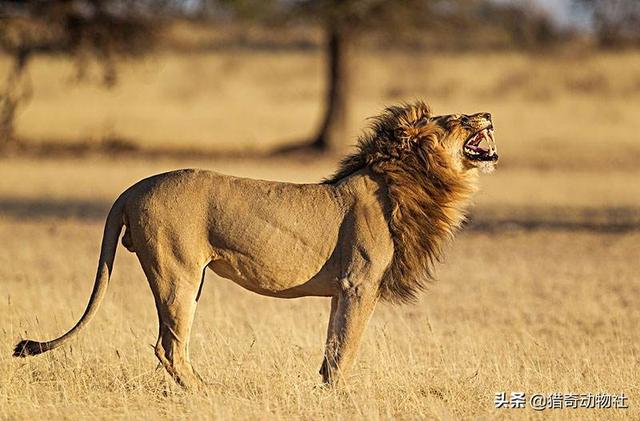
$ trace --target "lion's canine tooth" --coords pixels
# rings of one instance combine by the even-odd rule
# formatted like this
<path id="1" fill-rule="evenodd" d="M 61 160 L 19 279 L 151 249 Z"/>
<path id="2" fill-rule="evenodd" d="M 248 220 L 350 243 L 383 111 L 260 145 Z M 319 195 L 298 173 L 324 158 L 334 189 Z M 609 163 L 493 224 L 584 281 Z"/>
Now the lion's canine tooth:
<path id="1" fill-rule="evenodd" d="M 492 129 L 490 130 L 489 131 L 489 136 L 491 141 L 490 144 L 492 145 L 492 149 L 494 154 L 497 154 L 497 146 L 494 135 L 494 130 Z"/>

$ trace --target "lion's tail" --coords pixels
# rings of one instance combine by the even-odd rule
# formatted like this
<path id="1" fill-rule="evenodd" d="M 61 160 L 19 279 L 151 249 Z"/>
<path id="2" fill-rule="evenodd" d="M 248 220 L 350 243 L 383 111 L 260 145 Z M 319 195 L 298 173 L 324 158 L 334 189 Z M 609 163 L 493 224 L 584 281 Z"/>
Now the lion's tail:
<path id="1" fill-rule="evenodd" d="M 113 205 L 106 220 L 102 242 L 100 255 L 94 287 L 85 312 L 75 326 L 70 330 L 59 338 L 45 342 L 39 342 L 31 340 L 22 340 L 15 347 L 13 357 L 23 357 L 39 354 L 57 348 L 75 336 L 86 326 L 96 313 L 100 304 L 104 297 L 107 289 L 115 257 L 116 249 L 119 237 L 123 224 L 123 213 L 124 203 L 126 199 L 125 194 L 122 194 Z"/>

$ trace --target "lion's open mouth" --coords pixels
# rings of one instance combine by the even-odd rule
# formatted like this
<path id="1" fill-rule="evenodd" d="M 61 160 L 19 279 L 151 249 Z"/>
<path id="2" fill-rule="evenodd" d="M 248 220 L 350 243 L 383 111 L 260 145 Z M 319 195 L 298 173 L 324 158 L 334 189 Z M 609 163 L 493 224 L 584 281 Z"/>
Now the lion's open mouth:
<path id="1" fill-rule="evenodd" d="M 478 131 L 470 136 L 463 145 L 463 153 L 468 159 L 476 161 L 496 161 L 498 158 L 493 126 L 488 127 Z"/>

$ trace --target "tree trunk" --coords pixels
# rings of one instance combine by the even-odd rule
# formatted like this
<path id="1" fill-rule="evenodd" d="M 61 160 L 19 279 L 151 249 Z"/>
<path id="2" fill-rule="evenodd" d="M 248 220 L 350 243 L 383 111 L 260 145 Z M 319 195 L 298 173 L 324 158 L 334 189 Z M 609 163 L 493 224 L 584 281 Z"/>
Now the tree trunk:
<path id="1" fill-rule="evenodd" d="M 351 86 L 351 72 L 350 63 L 352 36 L 349 30 L 343 25 L 329 25 L 328 33 L 327 54 L 327 89 L 324 118 L 318 134 L 312 144 L 314 148 L 326 151 L 339 151 L 345 149 L 349 144 L 349 105 Z"/>
<path id="2" fill-rule="evenodd" d="M 20 49 L 16 54 L 14 58 L 14 63 L 9 73 L 5 83 L 4 91 L 0 93 L 0 147 L 8 145 L 16 142 L 15 133 L 15 120 L 17 112 L 21 106 L 30 99 L 32 92 L 31 85 L 26 74 L 26 69 L 31 55 L 28 49 Z"/>

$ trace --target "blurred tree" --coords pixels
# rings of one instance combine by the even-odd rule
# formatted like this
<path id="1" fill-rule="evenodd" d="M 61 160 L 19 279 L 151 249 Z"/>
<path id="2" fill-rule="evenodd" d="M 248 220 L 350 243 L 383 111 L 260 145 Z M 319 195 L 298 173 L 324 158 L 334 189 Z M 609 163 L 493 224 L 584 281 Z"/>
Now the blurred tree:
<path id="1" fill-rule="evenodd" d="M 636 43 L 640 42 L 640 0 L 574 0 L 574 5 L 583 11 L 587 11 L 591 17 L 593 25 L 599 44 L 604 47 L 616 47 L 626 43 Z"/>
<path id="2" fill-rule="evenodd" d="M 323 151 L 341 149 L 348 143 L 349 99 L 351 95 L 352 65 L 351 59 L 354 40 L 362 29 L 369 13 L 374 7 L 386 3 L 378 0 L 295 0 L 288 2 L 273 0 L 266 1 L 254 0 L 205 0 L 200 15 L 217 16 L 226 13 L 239 20 L 263 23 L 279 24 L 301 20 L 306 23 L 319 24 L 324 28 L 326 42 L 326 87 L 324 116 L 318 132 L 309 144 L 295 145 L 285 150 L 295 150 L 310 147 Z"/>
<path id="3" fill-rule="evenodd" d="M 349 134 L 349 123 L 354 72 L 352 56 L 355 49 L 354 45 L 363 33 L 399 34 L 423 24 L 428 24 L 435 16 L 432 6 L 438 2 L 434 0 L 398 0 L 391 2 L 380 0 L 300 0 L 298 4 L 298 14 L 318 20 L 325 30 L 326 44 L 326 76 L 327 84 L 325 98 L 324 117 L 317 133 L 310 144 L 312 148 L 324 151 L 338 151 L 345 148 L 350 143 Z M 456 3 L 460 0 L 450 0 L 449 3 Z"/>
<path id="4" fill-rule="evenodd" d="M 309 7 L 318 9 L 325 30 L 326 44 L 326 82 L 325 107 L 324 116 L 319 131 L 311 143 L 312 148 L 322 150 L 338 150 L 343 148 L 346 143 L 350 113 L 349 100 L 351 96 L 352 78 L 352 65 L 351 58 L 354 39 L 359 26 L 358 17 L 358 1 L 327 0 L 305 5 Z"/>
<path id="5" fill-rule="evenodd" d="M 138 55 L 149 50 L 153 46 L 159 21 L 150 19 L 151 14 L 157 13 L 148 1 L 134 0 L 63 0 L 55 1 L 33 0 L 0 0 L 0 48 L 13 59 L 0 95 L 0 146 L 15 142 L 14 121 L 18 110 L 30 98 L 32 89 L 28 76 L 28 65 L 34 56 L 41 53 L 60 53 L 72 56 L 75 60 L 78 80 L 83 78 L 90 60 L 95 58 L 103 67 L 103 83 L 107 86 L 115 85 L 117 76 L 115 62 L 116 57 Z M 158 1 L 153 5 L 167 7 L 172 3 Z"/>

